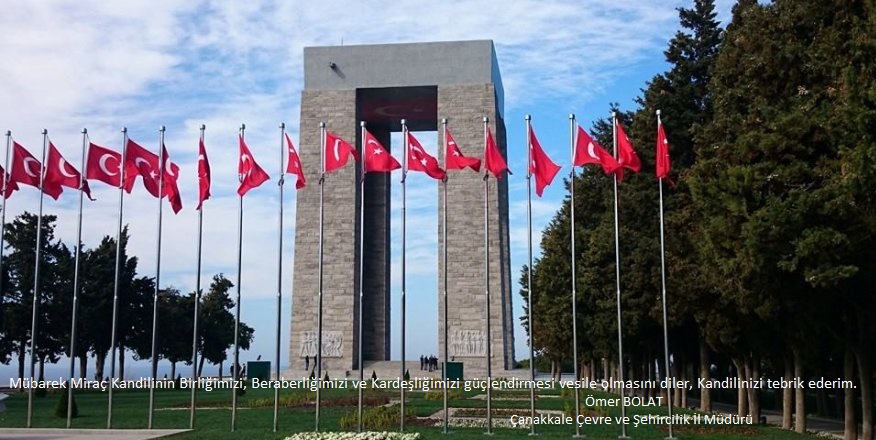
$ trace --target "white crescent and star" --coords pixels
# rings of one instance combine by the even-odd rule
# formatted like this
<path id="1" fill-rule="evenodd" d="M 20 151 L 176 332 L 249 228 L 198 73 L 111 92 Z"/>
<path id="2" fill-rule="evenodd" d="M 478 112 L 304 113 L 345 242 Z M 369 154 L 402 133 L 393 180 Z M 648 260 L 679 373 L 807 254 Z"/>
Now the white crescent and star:
<path id="1" fill-rule="evenodd" d="M 34 177 L 38 177 L 37 172 L 33 172 L 29 164 L 31 163 L 35 163 L 40 164 L 38 163 L 40 162 L 35 159 L 30 157 L 26 157 L 25 159 L 24 157 L 23 163 L 25 171 L 29 176 Z"/>
<path id="2" fill-rule="evenodd" d="M 589 142 L 587 148 L 587 152 L 588 154 L 591 158 L 599 160 L 599 158 L 596 154 L 595 150 L 595 146 L 593 142 Z"/>
<path id="3" fill-rule="evenodd" d="M 244 163 L 248 161 L 252 161 L 248 154 L 244 154 L 240 156 L 241 163 Z M 242 165 L 245 169 L 244 175 L 249 175 L 251 172 L 252 168 L 251 166 L 247 168 L 246 165 Z"/>
<path id="4" fill-rule="evenodd" d="M 149 162 L 145 159 L 141 157 L 136 157 L 134 160 L 134 165 L 138 168 L 139 168 L 141 163 L 144 163 L 151 168 L 151 166 Z"/>
<path id="5" fill-rule="evenodd" d="M 333 150 L 335 158 L 335 161 L 340 161 L 340 157 L 339 148 L 341 141 L 340 139 L 335 139 Z"/>
<path id="6" fill-rule="evenodd" d="M 368 139 L 367 144 L 370 145 L 375 145 L 373 154 L 378 155 L 382 154 L 382 149 L 377 141 L 373 139 Z"/>
<path id="7" fill-rule="evenodd" d="M 113 158 L 113 154 L 104 154 L 99 158 L 98 163 L 99 167 L 103 173 L 109 176 L 113 176 L 118 175 L 118 172 L 112 172 L 107 168 L 106 163 L 108 159 Z"/>
<path id="8" fill-rule="evenodd" d="M 65 176 L 66 177 L 73 178 L 78 177 L 74 174 L 68 172 L 67 163 L 65 159 L 63 158 L 59 158 L 58 165 L 61 174 Z"/>

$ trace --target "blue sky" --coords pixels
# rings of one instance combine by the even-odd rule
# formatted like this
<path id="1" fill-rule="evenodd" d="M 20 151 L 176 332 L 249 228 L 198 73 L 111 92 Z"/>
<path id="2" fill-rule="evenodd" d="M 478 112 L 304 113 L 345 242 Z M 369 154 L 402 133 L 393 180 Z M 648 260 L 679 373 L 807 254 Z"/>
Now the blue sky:
<path id="1" fill-rule="evenodd" d="M 523 313 L 517 283 L 521 266 L 527 262 L 524 114 L 529 113 L 543 147 L 564 169 L 542 199 L 533 200 L 534 245 L 565 195 L 560 179 L 569 173 L 568 113 L 573 112 L 585 128 L 607 112 L 611 101 L 629 110 L 646 81 L 666 68 L 662 50 L 678 28 L 677 6 L 690 7 L 692 1 L 596 0 L 578 3 L 559 0 L 463 0 L 439 4 L 425 0 L 400 2 L 323 0 L 319 2 L 255 0 L 249 1 L 128 0 L 124 2 L 43 0 L 13 0 L 5 4 L 0 23 L 5 35 L 0 44 L 0 125 L 38 157 L 43 127 L 68 161 L 79 167 L 81 128 L 87 127 L 93 142 L 119 150 L 123 125 L 133 140 L 156 151 L 159 125 L 167 126 L 166 142 L 172 159 L 180 165 L 184 210 L 177 216 L 165 208 L 161 282 L 187 292 L 194 289 L 197 190 L 196 171 L 198 126 L 207 124 L 206 143 L 213 170 L 213 198 L 205 204 L 204 276 L 222 272 L 232 279 L 236 278 L 236 131 L 245 122 L 248 145 L 273 180 L 246 196 L 242 318 L 257 330 L 253 349 L 242 358 L 273 358 L 276 286 L 279 122 L 284 121 L 297 144 L 300 93 L 303 86 L 302 47 L 309 46 L 484 39 L 494 40 L 504 85 L 510 176 L 511 242 L 515 320 Z M 423 324 L 407 332 L 407 357 L 437 352 L 437 234 L 408 235 L 408 311 L 416 310 Z M 139 274 L 154 276 L 157 201 L 139 187 L 125 201 L 125 221 L 133 234 L 128 252 L 140 258 Z M 95 246 L 103 235 L 115 235 L 117 200 L 115 190 L 94 182 L 96 201 L 86 203 L 83 239 L 87 247 Z M 425 176 L 416 175 L 408 181 L 408 224 L 411 229 L 437 231 L 437 185 Z M 293 186 L 287 184 L 284 239 L 283 365 L 286 359 L 294 243 L 295 196 Z M 393 191 L 393 358 L 399 357 L 399 341 L 400 191 Z M 46 199 L 44 212 L 59 215 L 56 236 L 74 247 L 78 198 L 68 189 L 58 202 Z M 26 186 L 7 202 L 7 219 L 38 206 L 38 190 Z M 516 326 L 517 358 L 526 357 L 526 334 Z M 435 153 L 435 133 L 423 133 L 418 136 L 428 151 Z M 728 19 L 731 0 L 718 0 L 719 19 Z M 14 369 L 0 366 L 0 381 L 14 374 Z M 395 189 L 401 174 L 392 176 Z"/>

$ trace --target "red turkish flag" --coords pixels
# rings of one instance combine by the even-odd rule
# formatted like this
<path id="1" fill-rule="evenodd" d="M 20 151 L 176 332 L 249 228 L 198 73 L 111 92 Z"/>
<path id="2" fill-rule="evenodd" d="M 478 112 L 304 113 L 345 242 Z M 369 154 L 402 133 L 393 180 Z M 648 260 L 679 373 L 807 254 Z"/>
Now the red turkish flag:
<path id="1" fill-rule="evenodd" d="M 198 172 L 199 194 L 198 204 L 195 210 L 200 210 L 204 201 L 210 198 L 211 175 L 210 166 L 203 139 L 199 139 Z"/>
<path id="2" fill-rule="evenodd" d="M 561 167 L 555 164 L 542 149 L 533 130 L 530 126 L 529 135 L 530 161 L 529 168 L 531 175 L 535 177 L 536 183 L 536 193 L 540 198 L 545 187 L 549 185 L 559 171 Z"/>
<path id="3" fill-rule="evenodd" d="M 121 154 L 104 147 L 90 143 L 86 162 L 86 179 L 94 179 L 105 183 L 114 187 L 120 187 L 122 183 L 121 180 Z"/>
<path id="4" fill-rule="evenodd" d="M 296 184 L 296 191 L 306 186 L 306 181 L 305 177 L 298 153 L 296 151 L 289 135 L 286 132 L 285 136 L 287 144 L 288 158 L 286 173 L 297 175 Z"/>
<path id="5" fill-rule="evenodd" d="M 342 167 L 347 163 L 351 154 L 357 161 L 359 158 L 358 153 L 352 145 L 332 132 L 326 131 L 325 133 L 324 158 L 325 168 L 324 172 L 330 172 Z"/>
<path id="6" fill-rule="evenodd" d="M 480 159 L 464 156 L 458 147 L 449 130 L 445 128 L 445 136 L 446 142 L 445 161 L 447 170 L 460 170 L 468 167 L 477 172 L 479 171 L 481 162 Z"/>
<path id="7" fill-rule="evenodd" d="M 441 180 L 446 177 L 446 173 L 438 164 L 437 159 L 426 152 L 418 140 L 414 137 L 412 133 L 408 132 L 408 169 L 410 170 L 423 172 L 435 179 Z"/>
<path id="8" fill-rule="evenodd" d="M 658 123 L 656 147 L 656 175 L 658 179 L 668 178 L 671 166 L 670 163 L 669 146 L 663 127 L 662 123 Z"/>
<path id="9" fill-rule="evenodd" d="M 158 155 L 149 151 L 132 140 L 128 139 L 126 147 L 125 158 L 125 166 L 124 187 L 126 192 L 131 193 L 138 175 L 142 177 L 144 187 L 153 197 L 159 197 L 159 160 Z"/>
<path id="10" fill-rule="evenodd" d="M 501 179 L 503 171 L 510 172 L 506 163 L 500 152 L 491 132 L 487 129 L 487 135 L 485 140 L 484 165 L 485 170 L 491 172 L 497 179 Z"/>
<path id="11" fill-rule="evenodd" d="M 618 162 L 622 168 L 626 168 L 631 170 L 634 172 L 638 172 L 641 167 L 641 162 L 634 150 L 630 140 L 624 131 L 622 126 L 619 121 L 616 124 L 618 155 Z M 623 181 L 623 170 L 619 168 L 617 175 L 619 180 Z"/>
<path id="12" fill-rule="evenodd" d="M 578 127 L 574 158 L 573 162 L 575 166 L 583 166 L 587 164 L 600 164 L 606 175 L 610 174 L 617 170 L 620 166 L 613 156 L 609 153 L 601 146 L 582 128 Z"/>
<path id="13" fill-rule="evenodd" d="M 16 142 L 13 142 L 13 150 L 10 167 L 10 179 L 15 182 L 30 185 L 39 189 L 46 194 L 57 200 L 63 191 L 60 185 L 52 183 L 44 184 L 42 189 L 40 183 L 40 175 L 43 169 L 39 161 L 32 156 L 25 148 Z"/>
<path id="14" fill-rule="evenodd" d="M 269 176 L 254 160 L 251 153 L 242 136 L 239 136 L 239 148 L 240 152 L 239 161 L 238 172 L 240 179 L 240 185 L 237 192 L 242 197 L 250 190 L 259 186 L 266 181 L 269 180 Z"/>
<path id="15" fill-rule="evenodd" d="M 5 171 L 1 166 L 0 169 L 0 176 L 6 184 L 4 194 L 4 198 L 7 199 L 10 197 L 13 192 L 19 190 L 17 183 L 13 181 L 10 181 L 9 177 Z"/>
<path id="16" fill-rule="evenodd" d="M 162 178 L 163 190 L 161 194 L 162 199 L 166 195 L 175 215 L 182 209 L 181 195 L 177 183 L 179 172 L 179 166 L 171 161 L 166 146 L 162 145 L 162 160 L 164 165 Z"/>
<path id="17" fill-rule="evenodd" d="M 46 172 L 44 180 L 46 185 L 55 185 L 64 186 L 75 189 L 80 189 L 80 184 L 81 176 L 80 172 L 70 165 L 63 157 L 54 145 L 50 141 L 47 159 Z M 88 197 L 92 200 L 90 188 L 86 180 L 82 180 L 82 189 Z"/>
<path id="18" fill-rule="evenodd" d="M 365 146 L 364 151 L 364 172 L 389 172 L 402 167 L 399 163 L 367 129 L 365 133 L 363 141 Z"/>

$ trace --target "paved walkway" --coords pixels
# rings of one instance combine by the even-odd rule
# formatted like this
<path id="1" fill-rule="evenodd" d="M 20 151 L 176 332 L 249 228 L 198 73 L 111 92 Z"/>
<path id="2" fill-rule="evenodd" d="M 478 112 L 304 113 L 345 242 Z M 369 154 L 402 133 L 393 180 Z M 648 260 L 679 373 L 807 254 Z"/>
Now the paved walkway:
<path id="1" fill-rule="evenodd" d="M 150 430 L 140 429 L 114 429 L 110 430 L 102 429 L 47 429 L 9 428 L 0 428 L 0 439 L 55 440 L 70 440 L 87 439 L 108 440 L 112 439 L 123 440 L 142 440 L 153 439 L 188 431 L 184 429 L 179 429 L 175 430 L 171 429 Z"/>

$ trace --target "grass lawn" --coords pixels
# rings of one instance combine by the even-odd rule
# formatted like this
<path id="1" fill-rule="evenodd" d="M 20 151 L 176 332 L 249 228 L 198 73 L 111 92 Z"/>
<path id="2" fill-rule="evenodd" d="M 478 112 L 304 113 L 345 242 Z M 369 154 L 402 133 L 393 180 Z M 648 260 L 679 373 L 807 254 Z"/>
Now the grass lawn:
<path id="1" fill-rule="evenodd" d="M 181 439 L 196 438 L 225 439 L 281 439 L 296 432 L 314 430 L 313 392 L 298 390 L 281 390 L 281 396 L 287 404 L 280 409 L 280 432 L 274 434 L 271 429 L 273 417 L 273 390 L 251 388 L 239 400 L 237 432 L 230 432 L 230 390 L 199 391 L 196 430 L 172 437 Z M 764 426 L 750 425 L 693 425 L 675 427 L 675 436 L 685 439 L 755 439 L 775 440 L 816 438 Z M 188 429 L 190 390 L 156 390 L 155 428 Z M 115 390 L 114 395 L 114 428 L 146 428 L 148 414 L 148 390 Z M 356 414 L 357 390 L 324 390 L 321 411 L 321 431 L 341 431 L 340 420 L 344 415 Z M 74 428 L 102 428 L 106 426 L 107 396 L 106 392 L 78 390 L 75 395 L 80 415 L 72 421 Z M 54 415 L 61 393 L 49 393 L 46 397 L 35 398 L 33 425 L 38 428 L 64 428 L 67 420 Z M 26 421 L 27 393 L 13 393 L 6 401 L 7 411 L 0 413 L 0 427 L 23 427 Z M 442 409 L 441 393 L 408 392 L 406 407 L 418 417 L 427 417 Z M 555 390 L 546 390 L 536 403 L 536 409 L 562 411 L 572 407 L 573 399 Z M 494 400 L 492 408 L 519 408 L 523 414 L 529 413 L 528 391 L 514 392 L 496 392 L 503 400 Z M 666 436 L 665 425 L 643 425 L 636 428 L 629 424 L 627 434 L 636 439 L 662 439 Z M 613 423 L 609 425 L 582 426 L 582 432 L 590 439 L 616 439 L 621 428 Z M 573 425 L 541 425 L 536 427 L 542 438 L 569 439 L 576 430 Z M 485 408 L 486 401 L 474 397 L 481 392 L 456 393 L 449 406 L 456 408 Z M 442 433 L 442 422 L 437 422 L 437 426 L 424 426 L 411 419 L 405 431 L 419 432 L 424 439 L 446 438 Z M 377 407 L 389 399 L 398 399 L 398 391 L 365 390 L 368 401 L 366 409 Z M 452 428 L 451 439 L 483 439 L 484 428 Z M 494 428 L 495 438 L 528 438 L 529 427 L 516 428 Z M 620 407 L 585 408 L 582 404 L 582 411 L 590 415 L 620 416 Z M 627 410 L 627 415 L 666 414 L 666 407 L 634 407 Z M 398 430 L 397 416 L 388 428 L 375 430 Z M 494 420 L 507 422 L 509 415 L 493 415 Z M 599 397 L 613 397 L 607 394 L 588 391 L 580 394 L 591 393 Z M 682 409 L 681 413 L 694 414 Z M 521 400 L 506 400 L 517 397 Z"/>

